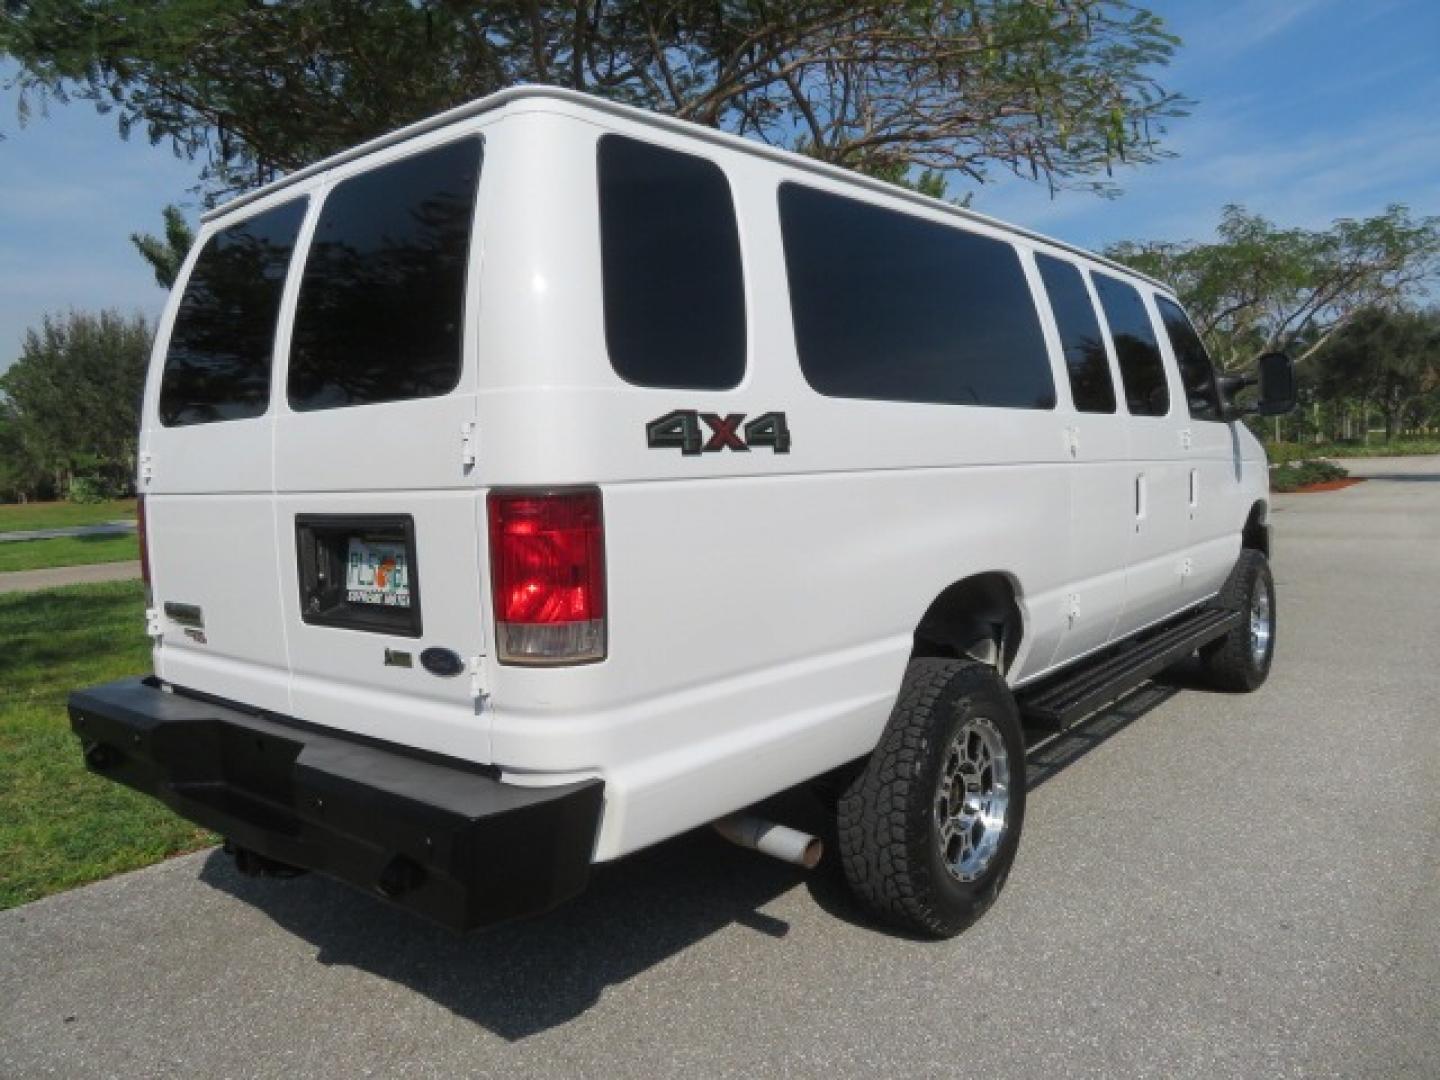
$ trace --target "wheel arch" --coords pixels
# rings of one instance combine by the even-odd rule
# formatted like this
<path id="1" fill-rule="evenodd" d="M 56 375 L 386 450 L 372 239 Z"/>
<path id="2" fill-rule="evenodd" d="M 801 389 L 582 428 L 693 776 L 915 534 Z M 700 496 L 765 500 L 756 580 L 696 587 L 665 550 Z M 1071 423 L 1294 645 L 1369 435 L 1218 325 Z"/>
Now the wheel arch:
<path id="1" fill-rule="evenodd" d="M 1242 532 L 1242 548 L 1260 551 L 1268 560 L 1271 551 L 1270 528 L 1268 524 L 1268 503 L 1264 500 L 1257 500 L 1251 507 Z"/>
<path id="2" fill-rule="evenodd" d="M 1025 626 L 1019 582 L 1005 571 L 986 571 L 962 578 L 945 587 L 930 603 L 915 628 L 912 658 L 931 657 L 963 659 L 968 657 L 991 665 L 1004 673 L 1014 661 L 1024 636 Z"/>

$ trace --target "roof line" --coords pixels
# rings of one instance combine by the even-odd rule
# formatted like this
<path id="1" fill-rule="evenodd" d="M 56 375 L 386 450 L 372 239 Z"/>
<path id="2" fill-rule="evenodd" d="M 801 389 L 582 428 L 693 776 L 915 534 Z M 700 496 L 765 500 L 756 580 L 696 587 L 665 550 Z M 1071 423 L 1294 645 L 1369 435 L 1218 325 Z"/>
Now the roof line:
<path id="1" fill-rule="evenodd" d="M 497 110 L 518 101 L 530 99 L 552 99 L 661 128 L 899 198 L 1061 249 L 1143 280 L 1169 292 L 1169 284 L 1105 256 L 1070 243 L 913 190 L 779 148 L 671 116 L 621 104 L 578 91 L 545 85 L 524 85 L 504 89 L 411 124 L 304 167 L 277 180 L 239 196 L 201 215 L 201 222 L 209 222 L 327 170 L 472 117 Z"/>

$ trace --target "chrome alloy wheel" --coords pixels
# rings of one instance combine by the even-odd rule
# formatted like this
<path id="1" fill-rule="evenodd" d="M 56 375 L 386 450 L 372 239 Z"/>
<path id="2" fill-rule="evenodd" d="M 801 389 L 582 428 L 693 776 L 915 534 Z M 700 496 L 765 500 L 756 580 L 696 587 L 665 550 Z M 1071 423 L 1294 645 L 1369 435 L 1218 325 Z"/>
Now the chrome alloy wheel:
<path id="1" fill-rule="evenodd" d="M 965 883 L 982 875 L 993 860 L 1005 832 L 1010 799 L 1010 771 L 1008 755 L 999 729 L 990 719 L 979 716 L 967 719 L 957 733 L 945 757 L 935 803 L 937 830 L 942 858 L 951 875 Z"/>
<path id="2" fill-rule="evenodd" d="M 1251 601 L 1249 616 L 1249 630 L 1252 662 L 1258 667 L 1264 663 L 1271 647 L 1274 631 L 1271 596 L 1269 587 L 1262 577 L 1256 582 L 1256 589 Z"/>

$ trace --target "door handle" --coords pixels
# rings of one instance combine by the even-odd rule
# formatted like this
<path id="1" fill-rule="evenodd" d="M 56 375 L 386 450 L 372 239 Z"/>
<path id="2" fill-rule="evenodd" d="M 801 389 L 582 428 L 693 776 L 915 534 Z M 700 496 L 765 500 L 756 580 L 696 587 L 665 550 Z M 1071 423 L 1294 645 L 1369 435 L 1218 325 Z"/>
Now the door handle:
<path id="1" fill-rule="evenodd" d="M 1192 511 L 1198 508 L 1199 492 L 1199 478 L 1198 469 L 1191 468 L 1189 476 L 1189 506 Z"/>
<path id="2" fill-rule="evenodd" d="M 1148 495 L 1146 473 L 1138 473 L 1135 479 L 1135 514 L 1138 531 L 1139 525 L 1146 518 L 1148 506 Z"/>

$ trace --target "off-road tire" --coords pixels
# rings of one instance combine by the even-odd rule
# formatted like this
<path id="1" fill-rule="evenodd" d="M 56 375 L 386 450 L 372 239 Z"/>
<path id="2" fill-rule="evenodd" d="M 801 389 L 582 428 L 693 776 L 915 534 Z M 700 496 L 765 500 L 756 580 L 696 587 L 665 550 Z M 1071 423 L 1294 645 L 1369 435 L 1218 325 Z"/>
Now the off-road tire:
<path id="1" fill-rule="evenodd" d="M 1207 683 L 1217 689 L 1232 692 L 1248 692 L 1258 689 L 1267 679 L 1273 658 L 1277 623 L 1274 581 L 1265 555 L 1258 550 L 1244 549 L 1218 599 L 1219 606 L 1242 612 L 1241 622 L 1220 638 L 1201 649 L 1200 655 Z M 1252 614 L 1256 609 L 1261 589 L 1268 598 L 1269 637 L 1261 655 L 1257 655 L 1256 636 L 1252 626 Z"/>
<path id="2" fill-rule="evenodd" d="M 839 848 L 845 877 L 858 901 L 879 920 L 913 932 L 940 938 L 954 936 L 976 920 L 997 898 L 1012 865 L 1023 824 L 1026 780 L 1023 736 L 1017 708 L 1007 686 L 992 667 L 972 661 L 922 657 L 911 661 L 886 730 L 864 769 L 840 799 L 837 814 Z M 998 733 L 1008 757 L 1008 805 L 998 847 L 975 880 L 963 881 L 949 871 L 942 848 L 936 801 L 950 748 L 962 726 L 975 716 L 989 719 Z"/>

